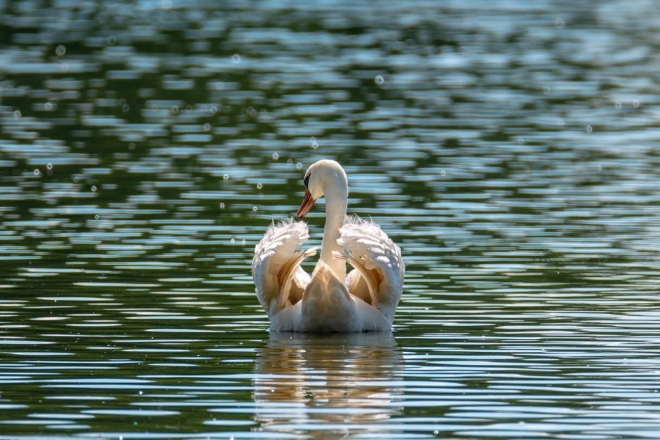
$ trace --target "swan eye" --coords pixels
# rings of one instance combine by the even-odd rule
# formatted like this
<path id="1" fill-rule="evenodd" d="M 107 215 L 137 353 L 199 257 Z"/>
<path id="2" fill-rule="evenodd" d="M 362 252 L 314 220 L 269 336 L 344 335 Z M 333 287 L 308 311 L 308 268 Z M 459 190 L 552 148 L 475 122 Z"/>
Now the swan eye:
<path id="1" fill-rule="evenodd" d="M 307 174 L 304 178 L 304 185 L 307 189 L 308 188 L 310 176 L 312 174 Z"/>

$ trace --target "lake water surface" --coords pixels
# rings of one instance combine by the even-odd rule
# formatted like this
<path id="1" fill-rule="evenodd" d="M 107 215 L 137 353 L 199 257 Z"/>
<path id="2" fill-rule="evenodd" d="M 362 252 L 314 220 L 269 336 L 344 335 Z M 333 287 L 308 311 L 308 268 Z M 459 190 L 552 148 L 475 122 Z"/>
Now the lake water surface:
<path id="1" fill-rule="evenodd" d="M 226 439 L 231 438 L 362 439 L 605 439 L 658 438 L 660 428 L 660 23 L 656 2 L 483 1 L 263 2 L 160 1 L 112 2 L 0 1 L 0 439 Z M 374 219 L 401 246 L 407 270 L 404 291 L 392 334 L 312 335 L 268 334 L 269 321 L 257 301 L 249 267 L 254 247 L 271 221 L 292 216 L 303 198 L 303 170 L 322 157 L 342 162 L 350 178 L 349 212 Z M 321 242 L 323 202 L 308 217 L 314 246 Z"/>

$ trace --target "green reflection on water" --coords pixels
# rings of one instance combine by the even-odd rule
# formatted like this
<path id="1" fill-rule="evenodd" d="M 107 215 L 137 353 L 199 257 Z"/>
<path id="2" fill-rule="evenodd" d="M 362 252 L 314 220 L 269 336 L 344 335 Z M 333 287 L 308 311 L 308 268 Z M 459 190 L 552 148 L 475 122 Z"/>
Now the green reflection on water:
<path id="1" fill-rule="evenodd" d="M 327 438 L 364 435 L 397 436 L 619 438 L 642 437 L 655 432 L 657 348 L 658 155 L 654 89 L 655 11 L 614 2 L 588 7 L 553 2 L 533 7 L 509 1 L 472 8 L 434 3 L 306 6 L 144 2 L 131 5 L 12 2 L 1 6 L 4 27 L 0 37 L 0 369 L 3 436 L 72 434 L 126 438 L 267 437 Z M 256 300 L 249 270 L 253 247 L 272 220 L 292 216 L 301 200 L 303 169 L 323 156 L 343 163 L 351 185 L 350 212 L 375 219 L 402 248 L 407 269 L 405 293 L 395 321 L 394 340 L 374 335 L 279 339 L 269 336 L 267 319 Z M 320 210 L 309 217 L 314 243 L 320 242 L 323 220 Z"/>

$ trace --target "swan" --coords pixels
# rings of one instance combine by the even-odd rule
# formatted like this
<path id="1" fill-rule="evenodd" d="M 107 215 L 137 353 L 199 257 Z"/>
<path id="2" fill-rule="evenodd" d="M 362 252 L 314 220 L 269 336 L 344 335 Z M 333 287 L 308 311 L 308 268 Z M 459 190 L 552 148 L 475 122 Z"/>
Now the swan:
<path id="1" fill-rule="evenodd" d="M 258 299 L 271 321 L 270 332 L 311 332 L 315 333 L 344 332 L 390 331 L 403 288 L 404 264 L 400 249 L 374 222 L 347 215 L 348 181 L 344 169 L 334 160 L 320 160 L 309 167 L 304 176 L 305 195 L 296 216 L 302 220 L 319 198 L 324 196 L 326 201 L 326 219 L 319 259 L 311 275 L 300 266 L 304 260 L 316 254 L 316 248 L 296 251 L 309 237 L 309 229 L 305 222 L 287 219 L 270 226 L 256 247 L 252 263 L 252 273 Z M 347 276 L 346 263 L 354 268 Z"/>

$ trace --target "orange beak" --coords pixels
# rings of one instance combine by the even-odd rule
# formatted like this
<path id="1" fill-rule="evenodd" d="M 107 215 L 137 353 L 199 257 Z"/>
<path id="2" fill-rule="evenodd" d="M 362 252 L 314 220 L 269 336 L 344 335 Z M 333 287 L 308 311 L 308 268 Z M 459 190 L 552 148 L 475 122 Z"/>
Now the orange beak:
<path id="1" fill-rule="evenodd" d="M 297 217 L 300 219 L 304 218 L 314 205 L 315 201 L 307 188 L 305 188 L 305 193 L 303 201 L 297 212 Z"/>

